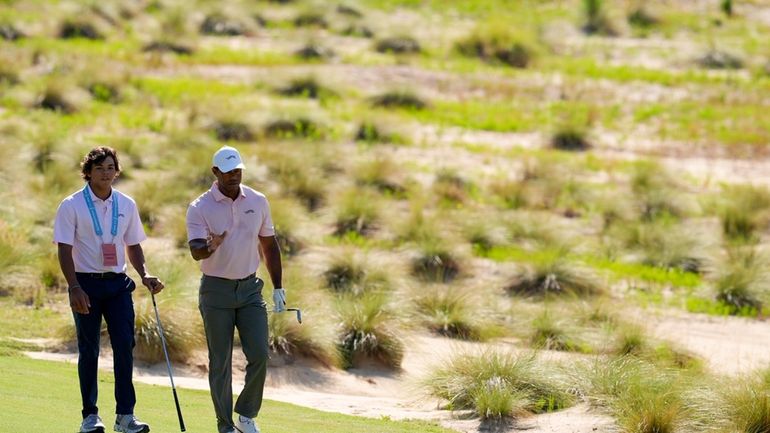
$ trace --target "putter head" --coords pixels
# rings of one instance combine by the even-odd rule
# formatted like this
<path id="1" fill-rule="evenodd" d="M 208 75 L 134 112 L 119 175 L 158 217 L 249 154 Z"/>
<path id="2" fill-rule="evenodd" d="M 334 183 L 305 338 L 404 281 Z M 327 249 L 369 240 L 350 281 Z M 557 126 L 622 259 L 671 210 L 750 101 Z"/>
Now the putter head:
<path id="1" fill-rule="evenodd" d="M 296 312 L 296 316 L 298 323 L 302 324 L 302 319 L 301 310 L 298 308 L 287 308 L 286 311 L 294 311 Z"/>

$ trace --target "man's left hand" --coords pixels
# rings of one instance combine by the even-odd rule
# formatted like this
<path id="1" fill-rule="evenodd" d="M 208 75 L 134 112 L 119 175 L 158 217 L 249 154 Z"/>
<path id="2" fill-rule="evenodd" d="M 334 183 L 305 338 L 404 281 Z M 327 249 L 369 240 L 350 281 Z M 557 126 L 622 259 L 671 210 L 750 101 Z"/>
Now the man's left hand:
<path id="1" fill-rule="evenodd" d="M 156 294 L 163 290 L 164 286 L 161 280 L 157 277 L 149 275 L 145 275 L 147 276 L 142 277 L 142 284 L 148 288 L 152 294 Z"/>

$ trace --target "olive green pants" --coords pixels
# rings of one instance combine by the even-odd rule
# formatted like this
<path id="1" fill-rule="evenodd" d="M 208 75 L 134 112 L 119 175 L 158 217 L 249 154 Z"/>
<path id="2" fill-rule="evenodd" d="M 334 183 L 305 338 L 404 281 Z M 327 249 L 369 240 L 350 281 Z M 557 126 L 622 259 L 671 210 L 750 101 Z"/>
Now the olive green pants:
<path id="1" fill-rule="evenodd" d="M 219 433 L 224 433 L 233 430 L 232 354 L 235 327 L 238 329 L 243 351 L 247 360 L 245 383 L 244 388 L 237 400 L 234 411 L 246 417 L 255 418 L 259 412 L 262 402 L 268 356 L 268 324 L 266 306 L 261 293 L 264 284 L 262 280 L 252 277 L 241 280 L 231 280 L 203 275 L 201 281 L 199 296 L 199 307 L 202 317 L 207 341 L 209 357 L 209 385 L 216 415 Z"/>

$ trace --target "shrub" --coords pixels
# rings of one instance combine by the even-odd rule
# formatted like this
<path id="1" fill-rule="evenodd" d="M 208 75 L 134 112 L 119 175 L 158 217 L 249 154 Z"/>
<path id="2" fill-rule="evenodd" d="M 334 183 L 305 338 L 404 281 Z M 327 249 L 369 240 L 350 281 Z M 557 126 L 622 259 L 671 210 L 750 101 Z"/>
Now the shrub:
<path id="1" fill-rule="evenodd" d="M 390 368 L 400 368 L 404 354 L 404 346 L 394 325 L 396 324 L 388 308 L 385 296 L 381 294 L 371 293 L 355 298 L 345 298 L 341 299 L 338 306 L 340 325 L 339 347 L 342 354 L 344 368 L 356 367 L 370 359 Z"/>
<path id="2" fill-rule="evenodd" d="M 94 100 L 106 103 L 116 104 L 122 102 L 122 97 L 119 85 L 113 82 L 102 80 L 96 80 L 87 85 L 87 89 Z"/>
<path id="3" fill-rule="evenodd" d="M 306 208 L 311 211 L 318 209 L 325 200 L 325 194 L 323 176 L 317 168 L 307 163 L 307 161 L 289 157 L 283 157 L 274 161 L 274 164 L 270 166 L 270 170 L 286 192 L 290 193 L 299 199 Z"/>
<path id="4" fill-rule="evenodd" d="M 455 44 L 455 47 L 460 54 L 470 57 L 476 57 L 488 62 L 499 63 L 518 68 L 525 68 L 530 65 L 534 54 L 530 45 L 512 32 L 507 24 L 489 23 L 476 29 L 473 34 Z"/>
<path id="5" fill-rule="evenodd" d="M 641 161 L 633 164 L 630 181 L 631 189 L 635 196 L 641 218 L 646 221 L 651 221 L 661 217 L 671 216 L 676 217 L 682 217 L 688 213 L 688 203 L 682 195 L 677 192 L 677 185 L 670 173 L 657 163 L 646 161 Z"/>
<path id="6" fill-rule="evenodd" d="M 604 292 L 596 275 L 584 266 L 567 257 L 566 251 L 549 251 L 533 262 L 519 269 L 507 285 L 506 289 L 509 293 L 527 296 L 544 297 L 550 295 L 570 294 L 577 295 L 596 295 Z"/>
<path id="7" fill-rule="evenodd" d="M 303 12 L 294 18 L 293 23 L 295 27 L 317 27 L 324 28 L 328 27 L 328 23 L 322 14 L 314 12 Z"/>
<path id="8" fill-rule="evenodd" d="M 618 235 L 625 241 L 626 247 L 641 250 L 641 263 L 666 269 L 679 269 L 686 272 L 700 272 L 705 262 L 705 252 L 707 246 L 702 234 L 696 232 L 686 223 L 680 224 L 664 221 L 635 224 L 628 224 L 620 228 L 624 233 Z"/>
<path id="9" fill-rule="evenodd" d="M 238 36 L 246 34 L 247 30 L 243 24 L 236 20 L 219 13 L 207 15 L 200 27 L 200 33 L 209 35 L 222 36 Z"/>
<path id="10" fill-rule="evenodd" d="M 215 123 L 214 127 L 214 131 L 217 139 L 221 141 L 230 141 L 249 142 L 255 139 L 254 135 L 249 125 L 240 121 L 230 120 L 220 120 Z"/>
<path id="11" fill-rule="evenodd" d="M 770 431 L 770 392 L 765 381 L 761 377 L 752 376 L 741 378 L 732 383 L 725 384 L 720 393 L 724 407 L 724 411 L 729 424 L 736 432 L 755 433 Z"/>
<path id="12" fill-rule="evenodd" d="M 8 63 L 2 62 L 0 65 L 0 85 L 6 84 L 11 85 L 17 85 L 20 81 L 18 71 L 17 69 Z"/>
<path id="13" fill-rule="evenodd" d="M 432 188 L 437 197 L 442 200 L 451 203 L 463 203 L 467 201 L 472 187 L 465 179 L 455 172 L 446 169 L 442 169 L 437 174 Z"/>
<path id="14" fill-rule="evenodd" d="M 731 0 L 720 0 L 720 7 L 726 16 L 731 17 L 733 16 L 733 1 Z"/>
<path id="15" fill-rule="evenodd" d="M 372 98 L 372 104 L 374 107 L 393 108 L 399 108 L 419 110 L 427 107 L 427 103 L 413 93 L 408 91 L 391 91 Z"/>
<path id="16" fill-rule="evenodd" d="M 376 142 L 387 143 L 400 141 L 400 137 L 394 134 L 386 132 L 376 124 L 369 122 L 364 122 L 359 125 L 354 138 L 357 141 L 362 141 L 372 143 Z"/>
<path id="17" fill-rule="evenodd" d="M 547 367 L 536 362 L 534 355 L 515 355 L 508 353 L 490 351 L 476 355 L 466 353 L 456 355 L 426 379 L 424 385 L 432 395 L 447 400 L 451 410 L 475 410 L 483 419 L 504 417 L 511 418 L 522 417 L 532 413 L 539 413 L 555 411 L 568 407 L 573 404 L 573 397 L 561 388 L 559 381 Z"/>
<path id="18" fill-rule="evenodd" d="M 375 48 L 377 52 L 384 53 L 406 54 L 419 53 L 421 50 L 420 44 L 412 37 L 405 36 L 401 37 L 392 37 L 381 39 L 376 42 Z"/>
<path id="19" fill-rule="evenodd" d="M 59 38 L 65 39 L 80 38 L 84 38 L 94 40 L 100 40 L 105 38 L 93 23 L 80 19 L 69 19 L 62 23 L 58 32 Z"/>

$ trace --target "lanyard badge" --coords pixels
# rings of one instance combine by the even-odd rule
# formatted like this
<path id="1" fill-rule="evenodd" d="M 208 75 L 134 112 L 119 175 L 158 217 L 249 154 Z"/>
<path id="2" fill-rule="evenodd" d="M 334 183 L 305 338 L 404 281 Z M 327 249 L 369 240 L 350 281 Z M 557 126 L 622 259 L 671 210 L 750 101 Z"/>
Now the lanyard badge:
<path id="1" fill-rule="evenodd" d="M 103 232 L 94 204 L 89 191 L 88 184 L 83 188 L 83 194 L 90 214 L 96 235 L 102 240 L 101 249 L 102 253 L 103 265 L 111 267 L 118 266 L 117 257 L 117 249 L 114 240 L 117 235 L 118 229 L 118 197 L 113 190 L 112 199 L 112 206 L 111 227 L 112 243 L 103 243 Z"/>

